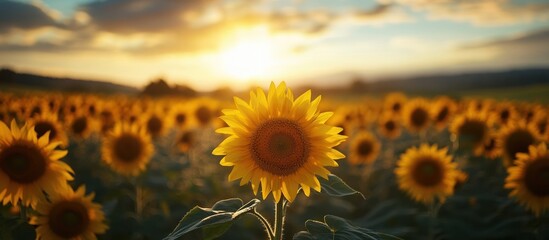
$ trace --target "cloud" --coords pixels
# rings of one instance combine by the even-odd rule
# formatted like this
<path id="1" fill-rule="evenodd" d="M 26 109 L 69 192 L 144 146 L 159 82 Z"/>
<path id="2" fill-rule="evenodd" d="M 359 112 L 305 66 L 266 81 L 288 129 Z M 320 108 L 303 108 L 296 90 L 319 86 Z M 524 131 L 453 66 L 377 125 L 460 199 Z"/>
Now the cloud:
<path id="1" fill-rule="evenodd" d="M 43 27 L 52 26 L 60 26 L 57 22 L 42 9 L 34 5 L 19 2 L 11 1 L 0 1 L 0 33 L 4 33 L 14 29 L 35 29 Z"/>
<path id="2" fill-rule="evenodd" d="M 522 22 L 528 22 L 540 19 L 545 19 L 549 18 L 549 3 L 518 3 L 511 0 L 395 0 L 392 2 L 408 6 L 418 11 L 426 12 L 429 18 L 434 19 L 445 19 L 457 21 L 468 22 L 481 26 L 485 26 L 511 24 Z M 387 3 L 387 0 L 382 1 Z"/>
<path id="3" fill-rule="evenodd" d="M 273 35 L 297 35 L 305 38 L 322 36 L 346 21 L 351 16 L 355 22 L 362 24 L 374 24 L 400 22 L 407 17 L 401 12 L 397 11 L 389 4 L 381 4 L 370 9 L 341 12 L 331 9 L 313 9 L 303 10 L 296 8 L 265 8 L 263 0 L 240 0 L 234 1 L 210 0 L 160 1 L 152 0 L 106 0 L 96 1 L 79 6 L 73 16 L 64 19 L 52 17 L 35 5 L 13 2 L 7 2 L 19 8 L 11 7 L 13 14 L 4 16 L 11 16 L 11 21 L 2 21 L 2 24 L 19 29 L 50 27 L 46 32 L 20 31 L 4 34 L 9 41 L 0 41 L 0 51 L 44 51 L 48 52 L 67 51 L 123 51 L 130 54 L 149 55 L 211 52 L 225 47 L 228 41 L 243 30 L 264 27 Z M 27 15 L 28 9 L 33 9 L 35 17 L 24 20 L 15 17 Z M 65 30 L 62 38 L 53 37 L 58 31 L 51 27 Z M 16 39 L 26 39 L 21 43 Z"/>
<path id="4" fill-rule="evenodd" d="M 537 64 L 548 64 L 549 49 L 547 48 L 547 44 L 549 41 L 549 28 L 545 28 L 534 31 L 487 41 L 470 43 L 460 46 L 458 50 L 465 51 L 489 51 L 493 53 L 495 58 L 499 59 L 499 62 L 536 65 Z"/>

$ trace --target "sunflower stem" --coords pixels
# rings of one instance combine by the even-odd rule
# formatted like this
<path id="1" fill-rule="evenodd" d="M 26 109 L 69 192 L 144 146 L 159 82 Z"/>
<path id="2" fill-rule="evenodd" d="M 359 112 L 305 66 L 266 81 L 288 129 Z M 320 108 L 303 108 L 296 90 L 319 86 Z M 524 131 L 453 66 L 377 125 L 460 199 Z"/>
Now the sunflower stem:
<path id="1" fill-rule="evenodd" d="M 27 209 L 23 203 L 20 203 L 20 217 L 23 222 L 23 223 L 27 223 Z"/>
<path id="2" fill-rule="evenodd" d="M 265 228 L 268 234 L 269 238 L 269 240 L 273 240 L 274 238 L 274 233 L 271 224 L 267 221 L 265 217 L 258 212 L 257 211 L 255 208 L 254 210 L 251 214 L 257 217 Z"/>
<path id="3" fill-rule="evenodd" d="M 286 200 L 282 199 L 284 200 L 281 200 L 277 203 L 275 203 L 275 223 L 274 240 L 282 240 L 283 230 L 284 225 L 285 215 Z"/>
<path id="4" fill-rule="evenodd" d="M 442 204 L 438 201 L 436 201 L 436 200 L 429 204 L 429 229 L 428 235 L 429 233 L 429 238 L 427 239 L 435 239 L 435 225 L 439 210 Z"/>

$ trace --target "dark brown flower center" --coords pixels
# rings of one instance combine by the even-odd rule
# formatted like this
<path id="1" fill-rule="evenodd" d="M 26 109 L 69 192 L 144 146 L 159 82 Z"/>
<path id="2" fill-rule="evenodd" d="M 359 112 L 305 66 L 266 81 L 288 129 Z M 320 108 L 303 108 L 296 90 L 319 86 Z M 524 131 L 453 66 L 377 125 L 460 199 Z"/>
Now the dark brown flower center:
<path id="1" fill-rule="evenodd" d="M 494 138 L 490 138 L 484 145 L 484 150 L 489 152 L 490 151 L 494 150 L 496 146 L 496 140 Z"/>
<path id="2" fill-rule="evenodd" d="M 463 123 L 458 129 L 459 141 L 460 145 L 468 147 L 477 146 L 482 143 L 482 142 L 485 137 L 487 131 L 486 128 L 487 128 L 485 123 L 479 120 L 475 120 L 467 119 Z"/>
<path id="3" fill-rule="evenodd" d="M 393 120 L 389 120 L 385 122 L 384 127 L 387 131 L 391 132 L 396 129 L 396 124 Z"/>
<path id="4" fill-rule="evenodd" d="M 57 235 L 63 238 L 73 238 L 80 235 L 86 231 L 90 223 L 90 219 L 87 208 L 79 202 L 73 201 L 60 201 L 62 202 L 55 203 L 52 207 L 49 214 L 49 224 L 52 231 Z"/>
<path id="5" fill-rule="evenodd" d="M 175 118 L 177 124 L 184 124 L 186 120 L 186 115 L 183 113 L 178 113 Z"/>
<path id="6" fill-rule="evenodd" d="M 49 138 L 54 140 L 57 134 L 55 127 L 51 122 L 45 121 L 40 121 L 35 124 L 35 130 L 37 134 L 38 138 L 39 138 L 49 131 L 50 133 Z"/>
<path id="7" fill-rule="evenodd" d="M 0 168 L 11 180 L 21 184 L 26 184 L 31 183 L 41 178 L 46 171 L 47 164 L 47 160 L 40 150 L 31 143 L 15 143 L 12 145 L 6 147 L 0 151 Z"/>
<path id="8" fill-rule="evenodd" d="M 310 144 L 301 127 L 294 121 L 286 119 L 271 119 L 260 125 L 253 135 L 251 139 L 250 149 L 253 159 L 258 165 L 262 169 L 270 173 L 281 176 L 289 175 L 295 172 L 305 164 L 309 156 L 310 148 Z"/>
<path id="9" fill-rule="evenodd" d="M 401 107 L 402 107 L 400 103 L 396 102 L 398 103 L 394 103 L 392 106 L 392 107 L 393 112 L 397 112 L 396 113 L 400 111 Z"/>
<path id="10" fill-rule="evenodd" d="M 539 197 L 545 197 L 549 196 L 549 156 L 544 156 L 535 160 L 527 166 L 524 174 L 524 181 L 525 185 L 529 192 Z"/>
<path id="11" fill-rule="evenodd" d="M 188 144 L 188 145 L 192 144 L 193 140 L 194 140 L 194 136 L 193 136 L 192 132 L 184 132 L 180 137 L 179 139 L 179 143 L 184 144 Z"/>
<path id="12" fill-rule="evenodd" d="M 413 110 L 410 117 L 411 118 L 411 122 L 414 127 L 420 127 L 424 126 L 427 122 L 428 118 L 428 114 L 426 110 L 422 108 L 417 108 Z"/>
<path id="13" fill-rule="evenodd" d="M 426 158 L 419 159 L 417 163 L 412 170 L 412 176 L 415 181 L 419 184 L 423 186 L 429 187 L 434 186 L 438 184 L 442 181 L 443 177 L 443 170 L 440 164 L 436 160 L 429 157 L 424 157 Z"/>
<path id="14" fill-rule="evenodd" d="M 500 112 L 500 118 L 502 122 L 502 123 L 506 123 L 508 120 L 510 116 L 510 111 L 507 109 L 505 109 Z"/>
<path id="15" fill-rule="evenodd" d="M 42 112 L 42 108 L 39 106 L 35 106 L 31 109 L 30 116 L 31 117 L 33 117 L 41 114 Z"/>
<path id="16" fill-rule="evenodd" d="M 136 136 L 129 134 L 124 134 L 116 138 L 114 142 L 114 153 L 118 159 L 124 162 L 128 162 L 128 163 L 136 161 L 139 157 L 142 151 L 142 144 L 138 136 Z"/>
<path id="17" fill-rule="evenodd" d="M 535 140 L 534 136 L 527 130 L 521 129 L 517 129 L 510 133 L 507 137 L 504 142 L 504 150 L 508 156 L 514 159 L 517 153 L 527 153 L 530 145 L 534 144 Z"/>
<path id="18" fill-rule="evenodd" d="M 369 155 L 372 154 L 373 150 L 373 143 L 368 139 L 363 139 L 365 140 L 361 140 L 361 141 L 358 145 L 356 150 L 359 155 L 364 157 Z"/>
<path id="19" fill-rule="evenodd" d="M 153 136 L 155 136 L 159 135 L 163 127 L 161 119 L 158 117 L 153 115 L 153 116 L 150 117 L 147 122 L 147 129 L 149 133 Z"/>
<path id="20" fill-rule="evenodd" d="M 436 121 L 438 122 L 442 122 L 446 120 L 449 115 L 449 108 L 446 106 L 444 106 L 438 113 L 436 116 Z"/>
<path id="21" fill-rule="evenodd" d="M 86 130 L 88 126 L 88 122 L 87 118 L 82 116 L 74 120 L 72 124 L 71 123 L 71 128 L 72 132 L 78 135 L 81 135 Z"/>
<path id="22" fill-rule="evenodd" d="M 198 120 L 200 124 L 204 125 L 208 124 L 211 120 L 212 116 L 212 114 L 208 107 L 204 106 L 200 106 L 195 112 L 195 115 Z"/>

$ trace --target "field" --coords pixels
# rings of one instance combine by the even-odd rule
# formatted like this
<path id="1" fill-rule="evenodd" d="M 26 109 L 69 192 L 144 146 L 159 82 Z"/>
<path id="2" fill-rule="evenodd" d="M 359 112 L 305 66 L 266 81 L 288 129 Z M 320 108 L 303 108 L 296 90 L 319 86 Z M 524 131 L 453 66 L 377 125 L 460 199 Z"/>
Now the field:
<path id="1" fill-rule="evenodd" d="M 519 88 L 471 91 L 421 96 L 396 92 L 369 96 L 326 95 L 316 101 L 317 93 L 289 94 L 280 83 L 277 91 L 273 85 L 262 99 L 262 89 L 241 95 L 242 101 L 201 97 L 189 99 L 82 94 L 66 94 L 38 91 L 31 93 L 17 88 L 0 94 L 0 146 L 0 199 L 2 203 L 0 223 L 0 239 L 34 239 L 37 234 L 46 239 L 64 238 L 102 239 L 281 239 L 300 239 L 549 239 L 549 180 L 549 154 L 545 145 L 549 138 L 548 85 Z M 284 216 L 283 228 L 272 219 L 279 223 Z M 93 199 L 84 197 L 93 193 Z"/>

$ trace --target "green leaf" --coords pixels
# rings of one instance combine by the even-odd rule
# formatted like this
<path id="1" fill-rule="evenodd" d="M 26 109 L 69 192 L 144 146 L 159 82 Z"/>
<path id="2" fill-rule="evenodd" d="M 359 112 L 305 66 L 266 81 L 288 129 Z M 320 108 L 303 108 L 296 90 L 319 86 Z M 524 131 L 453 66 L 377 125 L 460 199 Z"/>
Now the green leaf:
<path id="1" fill-rule="evenodd" d="M 214 225 L 202 228 L 203 232 L 203 236 L 205 240 L 210 240 L 218 238 L 221 236 L 232 226 L 233 222 L 227 222 L 223 223 L 217 224 Z"/>
<path id="2" fill-rule="evenodd" d="M 321 186 L 321 191 L 326 193 L 331 196 L 341 197 L 346 196 L 357 194 L 359 194 L 365 199 L 364 195 L 361 193 L 355 190 L 349 186 L 341 179 L 340 178 L 333 174 L 329 174 L 327 180 L 323 178 L 319 178 L 319 179 Z"/>
<path id="3" fill-rule="evenodd" d="M 176 228 L 163 240 L 174 240 L 193 230 L 204 228 L 206 233 L 207 237 L 213 237 L 214 238 L 221 235 L 230 228 L 231 224 L 224 224 L 227 223 L 233 223 L 231 222 L 243 214 L 253 211 L 255 207 L 261 200 L 254 199 L 243 205 L 242 199 L 235 198 L 218 201 L 212 208 L 202 208 L 197 206 L 190 210 L 180 221 Z"/>
<path id="4" fill-rule="evenodd" d="M 386 240 L 400 240 L 400 238 L 386 234 L 374 232 L 368 229 L 352 225 L 345 219 L 331 215 L 324 216 L 324 222 L 321 222 L 313 220 L 308 220 L 305 224 L 307 231 L 303 231 L 296 234 L 293 238 L 295 240 L 315 240 L 354 239 Z"/>

